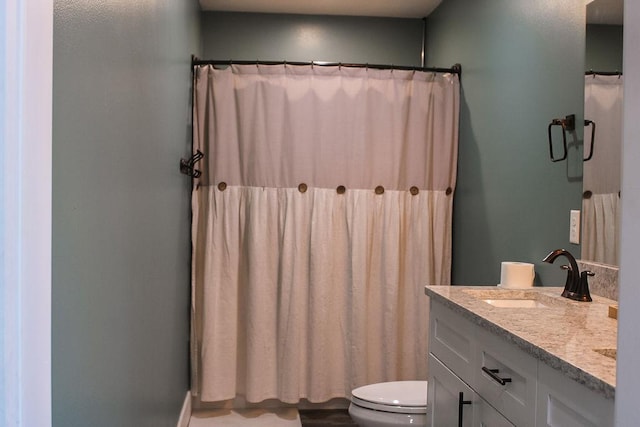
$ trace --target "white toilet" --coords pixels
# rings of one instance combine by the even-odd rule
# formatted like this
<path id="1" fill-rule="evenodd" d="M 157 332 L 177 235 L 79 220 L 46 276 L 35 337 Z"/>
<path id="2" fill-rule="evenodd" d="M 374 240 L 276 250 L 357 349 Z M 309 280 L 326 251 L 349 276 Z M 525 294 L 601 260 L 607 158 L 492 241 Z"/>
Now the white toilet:
<path id="1" fill-rule="evenodd" d="M 427 425 L 427 381 L 398 381 L 373 384 L 353 389 L 349 413 L 352 419 L 361 427 L 387 427 L 408 425 L 422 427 Z"/>

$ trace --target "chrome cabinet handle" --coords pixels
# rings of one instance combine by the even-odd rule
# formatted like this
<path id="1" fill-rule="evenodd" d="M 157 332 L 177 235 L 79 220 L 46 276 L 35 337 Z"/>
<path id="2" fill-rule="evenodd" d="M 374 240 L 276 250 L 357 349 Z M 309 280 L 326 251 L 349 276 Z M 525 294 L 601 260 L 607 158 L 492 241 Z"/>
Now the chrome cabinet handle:
<path id="1" fill-rule="evenodd" d="M 472 401 L 464 400 L 463 392 L 459 392 L 458 413 L 458 427 L 463 427 L 463 413 L 464 405 L 468 405 L 472 404 Z"/>
<path id="2" fill-rule="evenodd" d="M 497 369 L 490 369 L 483 366 L 481 369 L 495 381 L 502 385 L 506 385 L 506 383 L 512 382 L 512 378 L 501 378 L 501 377 L 497 375 L 500 371 Z"/>

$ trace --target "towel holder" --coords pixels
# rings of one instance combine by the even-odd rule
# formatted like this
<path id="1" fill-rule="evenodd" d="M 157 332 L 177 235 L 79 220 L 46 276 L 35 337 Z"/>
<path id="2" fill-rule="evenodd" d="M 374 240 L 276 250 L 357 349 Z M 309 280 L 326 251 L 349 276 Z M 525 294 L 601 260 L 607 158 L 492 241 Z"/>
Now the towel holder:
<path id="1" fill-rule="evenodd" d="M 584 127 L 591 126 L 591 133 L 590 150 L 589 155 L 585 158 L 583 158 L 583 161 L 588 161 L 592 159 L 594 152 L 595 133 L 596 129 L 596 123 L 590 120 L 586 119 L 584 121 Z"/>
<path id="2" fill-rule="evenodd" d="M 193 178 L 197 178 L 201 176 L 201 171 L 194 168 L 195 163 L 202 159 L 204 155 L 200 150 L 196 150 L 196 153 L 189 159 L 180 159 L 180 172 Z"/>
<path id="3" fill-rule="evenodd" d="M 571 114 L 562 119 L 554 118 L 548 126 L 548 133 L 550 156 L 552 162 L 564 161 L 567 157 L 567 144 L 566 131 L 575 131 L 575 115 Z M 555 158 L 553 150 L 552 133 L 552 126 L 559 126 L 562 128 L 563 146 L 563 156 L 560 158 Z"/>

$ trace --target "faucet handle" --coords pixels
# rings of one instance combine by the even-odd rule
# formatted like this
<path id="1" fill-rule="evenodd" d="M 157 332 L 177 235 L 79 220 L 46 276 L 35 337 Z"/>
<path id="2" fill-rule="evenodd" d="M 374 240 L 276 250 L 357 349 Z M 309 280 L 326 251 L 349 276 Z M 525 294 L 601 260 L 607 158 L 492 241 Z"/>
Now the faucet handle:
<path id="1" fill-rule="evenodd" d="M 561 265 L 560 268 L 564 270 L 572 271 L 572 270 L 571 266 L 567 265 Z"/>
<path id="2" fill-rule="evenodd" d="M 581 273 L 579 282 L 579 286 L 575 293 L 569 298 L 579 301 L 589 302 L 593 300 L 590 295 L 588 280 L 588 276 L 595 276 L 594 272 L 586 270 Z"/>

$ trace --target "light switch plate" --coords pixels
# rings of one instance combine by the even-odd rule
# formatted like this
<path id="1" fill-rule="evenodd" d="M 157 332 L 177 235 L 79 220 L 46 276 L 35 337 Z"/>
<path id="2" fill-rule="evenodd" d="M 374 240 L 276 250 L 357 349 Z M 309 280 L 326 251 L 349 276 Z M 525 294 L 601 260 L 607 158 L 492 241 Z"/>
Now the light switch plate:
<path id="1" fill-rule="evenodd" d="M 581 220 L 580 216 L 581 212 L 580 210 L 571 210 L 570 213 L 570 238 L 569 236 L 570 243 L 576 244 L 580 244 L 580 224 Z"/>

